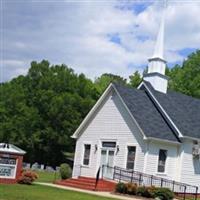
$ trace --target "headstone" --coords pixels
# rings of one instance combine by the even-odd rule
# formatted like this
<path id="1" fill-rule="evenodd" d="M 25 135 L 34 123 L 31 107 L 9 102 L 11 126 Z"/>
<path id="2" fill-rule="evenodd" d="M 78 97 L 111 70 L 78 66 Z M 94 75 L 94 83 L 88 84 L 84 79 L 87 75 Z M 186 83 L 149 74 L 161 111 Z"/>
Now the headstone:
<path id="1" fill-rule="evenodd" d="M 33 170 L 37 170 L 39 165 L 37 162 L 33 164 L 31 168 Z"/>
<path id="2" fill-rule="evenodd" d="M 50 166 L 46 166 L 46 171 L 50 172 L 54 172 L 54 169 Z"/>
<path id="3" fill-rule="evenodd" d="M 57 166 L 56 169 L 57 173 L 60 169 L 60 167 Z"/>
<path id="4" fill-rule="evenodd" d="M 26 169 L 30 169 L 30 163 L 25 163 L 24 161 L 23 166 L 23 168 Z"/>

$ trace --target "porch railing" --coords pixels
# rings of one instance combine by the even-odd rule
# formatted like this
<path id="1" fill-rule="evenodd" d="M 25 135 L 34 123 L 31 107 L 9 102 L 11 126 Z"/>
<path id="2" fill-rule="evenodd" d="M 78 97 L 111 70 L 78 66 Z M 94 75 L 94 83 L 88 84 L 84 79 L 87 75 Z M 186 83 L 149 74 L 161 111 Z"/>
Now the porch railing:
<path id="1" fill-rule="evenodd" d="M 120 181 L 127 182 L 135 183 L 141 186 L 152 186 L 168 188 L 178 195 L 182 197 L 185 200 L 187 195 L 192 199 L 192 197 L 196 200 L 197 200 L 198 194 L 198 187 L 183 183 L 178 182 L 160 177 L 151 175 L 136 171 L 132 170 L 128 170 L 123 168 L 117 167 L 112 167 L 104 165 L 102 167 L 102 178 L 111 178 L 111 179 Z M 109 176 L 105 173 L 108 169 L 110 173 Z"/>

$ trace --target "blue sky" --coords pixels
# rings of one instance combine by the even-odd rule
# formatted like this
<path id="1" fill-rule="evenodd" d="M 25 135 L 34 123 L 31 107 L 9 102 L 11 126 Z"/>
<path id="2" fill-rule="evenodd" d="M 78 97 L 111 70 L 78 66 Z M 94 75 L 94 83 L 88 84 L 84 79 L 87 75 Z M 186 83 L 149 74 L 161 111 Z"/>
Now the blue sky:
<path id="1" fill-rule="evenodd" d="M 1 16 L 1 44 L 0 48 L 1 54 L 0 63 L 1 71 L 0 82 L 7 81 L 21 74 L 26 74 L 30 65 L 31 61 L 35 60 L 39 62 L 43 59 L 47 59 L 53 64 L 59 64 L 64 63 L 73 68 L 78 73 L 84 73 L 92 79 L 99 76 L 103 73 L 112 73 L 127 77 L 132 74 L 136 70 L 142 71 L 147 65 L 148 58 L 152 56 L 156 37 L 158 30 L 163 7 L 162 1 L 127 0 L 105 1 L 68 1 L 61 0 L 57 1 L 21 0 L 0 0 L 1 4 L 0 10 Z M 165 38 L 165 57 L 170 67 L 176 63 L 180 63 L 186 58 L 188 54 L 200 48 L 200 17 L 199 19 L 200 1 L 196 0 L 169 0 L 167 11 Z"/>

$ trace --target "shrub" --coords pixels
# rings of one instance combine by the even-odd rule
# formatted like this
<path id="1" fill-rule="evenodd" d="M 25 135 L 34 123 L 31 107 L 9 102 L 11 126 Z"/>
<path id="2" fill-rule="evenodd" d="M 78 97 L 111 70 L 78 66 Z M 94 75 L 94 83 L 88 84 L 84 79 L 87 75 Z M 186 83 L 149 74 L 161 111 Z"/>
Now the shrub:
<path id="1" fill-rule="evenodd" d="M 72 171 L 69 165 L 65 163 L 64 163 L 60 165 L 60 173 L 61 179 L 66 179 L 71 177 Z"/>
<path id="2" fill-rule="evenodd" d="M 145 186 L 139 186 L 137 190 L 137 193 L 136 194 L 140 196 L 144 196 L 146 190 Z"/>
<path id="3" fill-rule="evenodd" d="M 147 196 L 149 196 L 151 198 L 152 198 L 156 197 L 154 195 L 156 188 L 155 186 L 148 186 L 150 187 L 146 187 L 147 193 L 146 192 Z"/>
<path id="4" fill-rule="evenodd" d="M 153 186 L 149 187 L 142 186 L 138 187 L 137 191 L 137 195 L 149 198 L 154 198 L 154 192 L 156 188 Z"/>
<path id="5" fill-rule="evenodd" d="M 31 185 L 33 181 L 35 181 L 38 177 L 37 173 L 34 172 L 30 170 L 25 171 L 27 170 L 23 171 L 21 176 L 19 177 L 18 182 L 18 183 L 23 184 Z"/>
<path id="6" fill-rule="evenodd" d="M 147 187 L 143 186 L 139 186 L 138 188 L 137 184 L 130 183 L 124 184 L 126 183 L 118 183 L 116 186 L 116 192 L 122 193 L 124 194 L 135 195 L 135 194 L 143 197 L 150 198 L 157 198 L 161 200 L 172 200 L 174 198 L 174 194 L 170 189 L 166 188 L 157 188 L 154 186 Z"/>
<path id="7" fill-rule="evenodd" d="M 125 183 L 119 182 L 116 186 L 115 191 L 119 193 L 124 193 L 124 195 L 127 191 L 125 190 L 127 190 L 126 185 Z"/>
<path id="8" fill-rule="evenodd" d="M 161 199 L 162 200 L 172 200 L 174 198 L 174 194 L 170 189 L 166 188 L 156 188 L 154 192 L 154 197 L 157 198 Z"/>
<path id="9" fill-rule="evenodd" d="M 132 183 L 128 183 L 127 185 L 126 183 L 126 190 L 127 194 L 131 195 L 135 195 L 137 191 L 137 184 Z"/>

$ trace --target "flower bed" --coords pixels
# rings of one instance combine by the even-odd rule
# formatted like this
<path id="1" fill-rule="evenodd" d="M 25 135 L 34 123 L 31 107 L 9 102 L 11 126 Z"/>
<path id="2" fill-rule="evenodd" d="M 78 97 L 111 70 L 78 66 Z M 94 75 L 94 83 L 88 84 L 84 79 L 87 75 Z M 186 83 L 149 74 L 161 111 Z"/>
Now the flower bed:
<path id="1" fill-rule="evenodd" d="M 174 198 L 174 194 L 170 189 L 166 188 L 161 188 L 152 186 L 148 187 L 144 186 L 138 186 L 137 184 L 131 183 L 123 183 L 121 182 L 116 185 L 116 192 L 122 194 L 134 195 L 141 196 L 147 198 L 156 198 L 162 200 L 171 200 Z"/>

